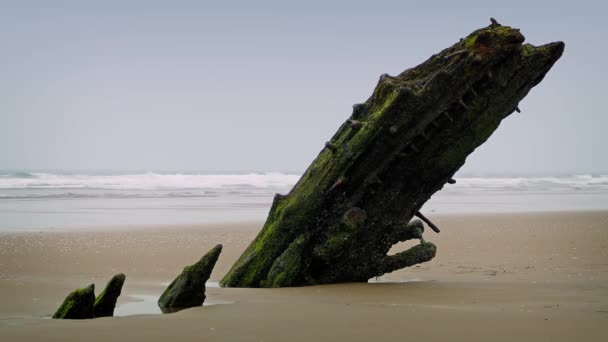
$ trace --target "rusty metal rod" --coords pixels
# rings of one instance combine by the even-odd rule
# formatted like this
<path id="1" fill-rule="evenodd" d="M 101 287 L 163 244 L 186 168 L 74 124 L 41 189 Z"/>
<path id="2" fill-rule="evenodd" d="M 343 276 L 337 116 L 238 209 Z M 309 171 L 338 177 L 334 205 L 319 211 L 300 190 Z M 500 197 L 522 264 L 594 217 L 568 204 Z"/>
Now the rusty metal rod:
<path id="1" fill-rule="evenodd" d="M 415 216 L 419 218 L 428 225 L 431 229 L 437 233 L 441 232 L 440 231 L 440 229 L 427 218 L 421 213 L 418 210 L 415 214 Z"/>

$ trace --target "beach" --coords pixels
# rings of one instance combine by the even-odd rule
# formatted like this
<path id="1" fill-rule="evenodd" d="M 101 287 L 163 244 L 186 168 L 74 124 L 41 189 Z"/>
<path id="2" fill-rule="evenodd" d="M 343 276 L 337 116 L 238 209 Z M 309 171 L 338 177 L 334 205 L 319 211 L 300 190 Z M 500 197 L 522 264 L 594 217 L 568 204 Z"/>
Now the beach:
<path id="1" fill-rule="evenodd" d="M 427 229 L 424 237 L 438 246 L 438 254 L 432 261 L 373 279 L 368 283 L 344 284 L 275 289 L 239 289 L 218 287 L 217 283 L 261 228 L 262 221 L 208 224 L 110 226 L 78 230 L 7 231 L 0 234 L 0 336 L 3 341 L 43 340 L 48 341 L 103 341 L 107 340 L 162 341 L 176 337 L 181 341 L 309 341 L 422 339 L 436 341 L 511 341 L 515 340 L 554 341 L 604 341 L 608 332 L 608 211 L 556 212 L 468 213 L 428 215 L 443 229 L 439 235 Z M 205 306 L 166 315 L 158 314 L 154 302 L 170 281 L 187 265 L 193 263 L 217 242 L 225 246 L 208 284 Z M 115 312 L 118 317 L 79 321 L 51 320 L 50 316 L 72 289 L 95 283 L 98 294 L 111 276 L 121 271 L 128 276 Z M 394 246 L 391 253 L 406 248 L 410 243 Z"/>
<path id="2" fill-rule="evenodd" d="M 608 117 L 600 101 L 604 94 L 607 22 L 603 3 L 456 2 L 352 1 L 259 2 L 153 1 L 33 1 L 3 2 L 0 12 L 3 40 L 0 118 L 0 341 L 115 342 L 331 342 L 413 341 L 418 342 L 608 342 L 608 160 L 606 156 Z"/>

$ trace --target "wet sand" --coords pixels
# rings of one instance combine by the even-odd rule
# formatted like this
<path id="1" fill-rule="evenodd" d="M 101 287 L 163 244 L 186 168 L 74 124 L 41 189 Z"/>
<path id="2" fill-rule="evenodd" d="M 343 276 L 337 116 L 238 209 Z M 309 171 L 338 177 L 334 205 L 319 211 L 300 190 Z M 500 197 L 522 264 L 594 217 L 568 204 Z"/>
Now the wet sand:
<path id="1" fill-rule="evenodd" d="M 194 262 L 217 242 L 225 247 L 210 280 L 217 281 L 228 269 L 259 230 L 260 223 L 149 227 L 111 227 L 101 230 L 60 232 L 0 233 L 0 341 L 105 341 L 109 340 L 160 341 L 177 338 L 181 341 L 329 341 L 346 340 L 357 341 L 411 339 L 466 341 L 605 341 L 608 337 L 608 212 L 576 212 L 572 213 L 545 213 L 430 216 L 443 230 L 439 235 L 427 230 L 424 237 L 438 245 L 438 256 L 428 263 L 386 275 L 367 284 L 346 284 L 283 289 L 241 289 L 207 288 L 207 304 L 218 304 L 167 315 L 154 314 L 154 299 L 184 266 Z M 72 289 L 95 282 L 98 294 L 112 274 L 124 272 L 128 276 L 117 310 L 121 315 L 146 311 L 150 314 L 79 321 L 52 320 L 48 318 Z M 407 243 L 393 248 L 394 252 L 407 247 Z"/>

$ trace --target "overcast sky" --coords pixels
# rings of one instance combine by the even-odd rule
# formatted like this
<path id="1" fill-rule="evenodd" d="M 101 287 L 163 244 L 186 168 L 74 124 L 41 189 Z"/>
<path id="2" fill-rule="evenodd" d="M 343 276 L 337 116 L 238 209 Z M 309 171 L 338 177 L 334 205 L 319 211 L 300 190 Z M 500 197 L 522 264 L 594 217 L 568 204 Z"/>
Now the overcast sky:
<path id="1" fill-rule="evenodd" d="M 505 25 L 521 28 L 529 43 L 541 44 L 562 39 L 566 44 L 565 54 L 539 86 L 519 105 L 523 113 L 511 115 L 485 145 L 471 155 L 461 174 L 555 174 L 608 172 L 608 117 L 606 111 L 607 7 L 600 1 L 568 1 L 568 5 L 550 1 L 474 1 L 448 1 L 442 5 L 435 1 L 350 1 L 340 2 L 318 1 L 278 2 L 182 1 L 0 1 L 0 169 L 30 170 L 257 171 L 302 172 L 337 128 L 350 114 L 352 104 L 362 102 L 370 95 L 382 72 L 394 75 L 421 62 L 479 27 L 487 26 L 492 16 Z"/>

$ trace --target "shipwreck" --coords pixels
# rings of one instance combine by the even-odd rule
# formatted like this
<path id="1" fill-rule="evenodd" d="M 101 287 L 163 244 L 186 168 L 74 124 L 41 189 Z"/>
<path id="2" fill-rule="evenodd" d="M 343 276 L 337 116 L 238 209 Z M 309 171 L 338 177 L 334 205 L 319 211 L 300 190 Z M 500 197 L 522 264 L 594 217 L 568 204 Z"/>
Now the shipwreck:
<path id="1" fill-rule="evenodd" d="M 423 238 L 423 222 L 411 218 L 417 216 L 435 231 L 440 232 L 420 211 L 425 202 L 447 183 L 454 183 L 453 176 L 463 165 L 468 155 L 487 140 L 503 120 L 514 112 L 520 112 L 519 103 L 544 77 L 564 51 L 564 42 L 555 42 L 540 46 L 525 44 L 519 29 L 501 25 L 493 18 L 490 26 L 475 31 L 452 46 L 430 57 L 427 61 L 396 76 L 382 75 L 370 98 L 363 103 L 354 105 L 350 116 L 327 143 L 290 192 L 285 195 L 276 194 L 262 230 L 222 280 L 221 285 L 227 287 L 277 287 L 348 282 L 363 282 L 386 273 L 431 260 L 436 255 L 437 247 Z M 393 255 L 386 255 L 395 243 L 418 238 L 420 243 L 409 249 Z"/>

